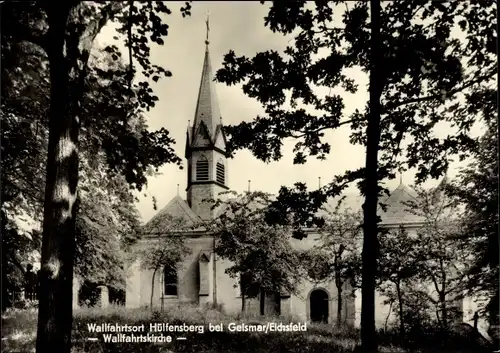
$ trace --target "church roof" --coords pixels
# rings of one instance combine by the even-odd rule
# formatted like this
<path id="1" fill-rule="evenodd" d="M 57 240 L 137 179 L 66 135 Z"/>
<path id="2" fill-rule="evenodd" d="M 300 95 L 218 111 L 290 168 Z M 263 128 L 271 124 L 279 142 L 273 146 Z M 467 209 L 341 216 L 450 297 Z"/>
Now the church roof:
<path id="1" fill-rule="evenodd" d="M 186 202 L 180 196 L 176 196 L 162 209 L 143 227 L 144 234 L 161 232 L 170 227 L 170 221 L 174 218 L 184 220 L 186 227 L 191 227 L 201 222 L 200 218 L 194 213 Z"/>
<path id="2" fill-rule="evenodd" d="M 379 200 L 378 214 L 381 218 L 381 225 L 408 224 L 418 224 L 424 221 L 423 217 L 410 212 L 408 202 L 417 200 L 417 194 L 410 188 L 402 183 L 389 195 Z M 328 199 L 321 209 L 317 212 L 316 216 L 324 216 L 333 212 L 337 206 L 340 199 L 342 199 L 340 210 L 349 210 L 355 212 L 361 211 L 364 201 L 364 197 L 353 193 L 347 193 L 341 196 Z M 248 206 L 252 209 L 256 209 L 263 206 L 254 202 Z M 227 210 L 227 206 L 219 208 L 216 217 Z M 386 205 L 385 211 L 380 204 Z M 242 196 L 236 200 L 242 201 Z"/>
<path id="3" fill-rule="evenodd" d="M 421 223 L 425 221 L 423 217 L 410 211 L 408 203 L 417 201 L 417 195 L 414 190 L 411 189 L 402 183 L 384 200 L 380 203 L 385 204 L 386 208 L 385 212 L 379 205 L 379 214 L 382 220 L 382 224 L 388 225 L 393 224 L 408 224 Z"/>
<path id="4" fill-rule="evenodd" d="M 424 222 L 423 217 L 410 212 L 407 203 L 417 199 L 416 193 L 409 187 L 401 183 L 389 196 L 379 202 L 386 205 L 386 211 L 379 205 L 378 215 L 382 218 L 381 225 L 416 224 Z M 172 218 L 183 219 L 186 223 L 186 227 L 191 227 L 202 223 L 201 219 L 193 212 L 185 200 L 183 200 L 180 196 L 176 196 L 145 225 L 143 229 L 144 233 L 152 233 L 165 231 L 169 226 L 169 222 Z M 348 209 L 354 212 L 362 210 L 362 206 L 365 197 L 352 193 L 342 195 L 343 200 L 340 209 L 343 210 Z M 334 211 L 341 197 L 337 197 L 329 199 L 317 214 L 319 216 L 323 216 Z M 224 203 L 216 212 L 215 217 L 219 216 L 224 212 L 228 211 L 228 205 Z M 250 209 L 257 209 L 264 206 L 256 201 L 255 201 L 249 204 Z M 240 196 L 232 199 L 241 203 L 245 196 Z"/>

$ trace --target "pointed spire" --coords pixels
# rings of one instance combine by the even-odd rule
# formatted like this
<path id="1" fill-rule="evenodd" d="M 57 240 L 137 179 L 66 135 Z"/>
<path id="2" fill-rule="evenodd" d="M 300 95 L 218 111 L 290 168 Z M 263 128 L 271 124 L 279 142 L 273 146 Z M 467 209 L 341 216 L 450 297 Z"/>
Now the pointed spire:
<path id="1" fill-rule="evenodd" d="M 248 180 L 248 191 L 249 193 L 251 189 L 250 184 L 251 186 L 251 180 Z"/>
<path id="2" fill-rule="evenodd" d="M 206 125 L 210 139 L 213 138 L 218 124 L 220 124 L 221 116 L 219 108 L 213 80 L 214 79 L 210 60 L 208 34 L 209 36 L 209 20 L 207 15 L 206 25 L 207 29 L 206 38 L 205 42 L 206 46 L 201 79 L 193 127 L 193 132 L 196 132 L 202 122 Z"/>

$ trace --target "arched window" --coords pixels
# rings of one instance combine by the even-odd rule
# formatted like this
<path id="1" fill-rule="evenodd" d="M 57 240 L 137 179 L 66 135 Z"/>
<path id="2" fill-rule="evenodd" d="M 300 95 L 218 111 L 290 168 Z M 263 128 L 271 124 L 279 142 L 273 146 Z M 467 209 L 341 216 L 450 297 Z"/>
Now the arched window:
<path id="1" fill-rule="evenodd" d="M 196 180 L 201 181 L 208 181 L 209 179 L 209 163 L 206 157 L 202 156 L 197 160 L 196 165 Z"/>
<path id="2" fill-rule="evenodd" d="M 175 267 L 166 265 L 164 269 L 164 295 L 174 295 L 174 296 L 178 295 L 177 276 L 177 271 Z"/>
<path id="3" fill-rule="evenodd" d="M 217 162 L 216 171 L 216 178 L 217 182 L 222 183 L 220 184 L 225 184 L 225 169 L 224 164 L 222 160 L 220 160 Z"/>

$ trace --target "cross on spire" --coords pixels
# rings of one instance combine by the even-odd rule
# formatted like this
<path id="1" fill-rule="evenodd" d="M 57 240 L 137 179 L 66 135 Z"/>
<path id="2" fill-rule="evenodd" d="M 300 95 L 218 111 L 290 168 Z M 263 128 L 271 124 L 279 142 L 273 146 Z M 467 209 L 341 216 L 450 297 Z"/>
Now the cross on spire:
<path id="1" fill-rule="evenodd" d="M 206 17 L 207 17 L 205 22 L 206 24 L 206 37 L 205 44 L 208 45 L 209 43 L 209 30 L 210 32 L 209 23 L 209 11 L 207 11 Z"/>

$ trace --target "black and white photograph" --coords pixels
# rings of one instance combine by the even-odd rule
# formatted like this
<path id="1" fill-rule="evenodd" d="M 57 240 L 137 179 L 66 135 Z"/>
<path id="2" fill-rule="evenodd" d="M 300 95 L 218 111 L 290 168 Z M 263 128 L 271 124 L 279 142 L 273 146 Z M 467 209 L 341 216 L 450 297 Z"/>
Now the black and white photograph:
<path id="1" fill-rule="evenodd" d="M 291 353 L 500 353 L 500 308 L 498 169 L 499 4 L 497 0 L 207 1 L 32 1 L 0 1 L 1 23 L 1 192 L 2 286 L 1 351 L 8 353 L 248 353 L 252 352 Z"/>

